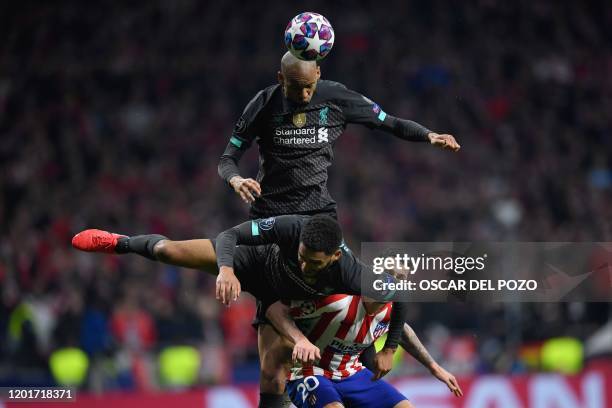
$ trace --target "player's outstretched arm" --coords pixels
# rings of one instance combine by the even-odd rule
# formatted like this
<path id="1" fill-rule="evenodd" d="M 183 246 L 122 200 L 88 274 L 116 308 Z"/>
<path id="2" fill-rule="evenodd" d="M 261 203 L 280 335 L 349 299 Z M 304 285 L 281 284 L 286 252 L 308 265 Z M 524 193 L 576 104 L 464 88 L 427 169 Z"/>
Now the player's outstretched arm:
<path id="1" fill-rule="evenodd" d="M 405 323 L 400 345 L 412 356 L 430 371 L 433 376 L 446 384 L 450 391 L 454 393 L 455 396 L 459 397 L 463 395 L 463 393 L 455 377 L 450 373 L 436 363 L 418 337 L 412 327 Z"/>
<path id="2" fill-rule="evenodd" d="M 266 316 L 280 334 L 287 338 L 294 343 L 292 358 L 293 362 L 307 363 L 311 363 L 321 358 L 320 349 L 311 343 L 296 325 L 289 312 L 289 307 L 278 300 L 266 310 Z"/>
<path id="3" fill-rule="evenodd" d="M 220 233 L 216 240 L 216 258 L 219 271 L 216 284 L 216 298 L 228 306 L 233 301 L 237 300 L 241 290 L 239 281 L 235 275 L 233 270 L 235 251 L 237 245 L 255 246 L 275 243 L 281 245 L 286 242 L 292 242 L 299 238 L 300 224 L 302 217 L 288 215 L 265 219 L 248 221 Z"/>
<path id="4" fill-rule="evenodd" d="M 338 104 L 341 108 L 347 122 L 352 123 L 361 124 L 373 129 L 379 129 L 395 136 L 403 140 L 415 142 L 428 142 L 435 146 L 454 151 L 458 151 L 460 146 L 452 135 L 446 134 L 439 134 L 428 129 L 424 126 L 416 122 L 388 115 L 380 106 L 368 98 L 356 92 L 339 85 L 335 90 L 336 94 L 335 97 Z"/>
<path id="5" fill-rule="evenodd" d="M 293 215 L 285 215 L 281 216 L 247 221 L 224 231 L 219 234 L 216 239 L 216 245 L 217 261 L 219 268 L 226 266 L 231 267 L 233 265 L 235 250 L 237 245 L 255 246 L 270 244 L 277 244 L 282 245 L 286 243 L 291 243 L 295 240 L 299 239 L 300 227 L 304 217 Z"/>
<path id="6" fill-rule="evenodd" d="M 403 140 L 419 142 L 421 141 L 428 142 L 434 146 L 453 151 L 458 151 L 460 146 L 452 135 L 448 134 L 440 134 L 431 131 L 419 124 L 415 122 L 387 115 L 383 122 L 380 125 L 380 129 L 388 132 Z"/>

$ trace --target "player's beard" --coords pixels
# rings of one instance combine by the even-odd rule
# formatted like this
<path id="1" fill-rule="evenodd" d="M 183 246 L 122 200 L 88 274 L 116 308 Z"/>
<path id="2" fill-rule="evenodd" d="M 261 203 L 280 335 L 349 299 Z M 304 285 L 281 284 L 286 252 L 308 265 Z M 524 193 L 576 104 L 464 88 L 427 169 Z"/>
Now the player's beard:
<path id="1" fill-rule="evenodd" d="M 317 280 L 317 276 L 319 272 L 315 272 L 310 274 L 303 273 L 303 278 L 304 280 L 307 284 L 312 286 L 312 285 L 316 284 Z"/>
<path id="2" fill-rule="evenodd" d="M 328 273 L 330 268 L 333 263 L 334 262 L 330 262 L 329 264 L 322 268 L 318 270 L 311 272 L 307 273 L 303 271 L 302 272 L 302 276 L 304 280 L 308 285 L 312 286 L 316 284 L 322 277 Z"/>
<path id="3" fill-rule="evenodd" d="M 296 107 L 302 107 L 307 106 L 310 102 L 310 100 L 306 101 L 297 101 L 293 99 L 286 97 L 286 98 L 290 103 L 290 105 L 292 105 Z"/>

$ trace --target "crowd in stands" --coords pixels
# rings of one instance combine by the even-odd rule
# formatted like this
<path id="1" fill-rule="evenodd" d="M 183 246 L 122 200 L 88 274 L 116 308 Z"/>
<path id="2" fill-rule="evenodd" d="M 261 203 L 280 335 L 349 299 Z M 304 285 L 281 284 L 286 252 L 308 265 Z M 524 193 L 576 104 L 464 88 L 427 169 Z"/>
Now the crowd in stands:
<path id="1" fill-rule="evenodd" d="M 5 17 L 0 53 L 0 383 L 50 384 L 49 359 L 54 350 L 76 346 L 88 355 L 90 369 L 84 387 L 95 390 L 161 387 L 156 369 L 158 352 L 170 345 L 188 344 L 203 355 L 198 384 L 257 380 L 256 332 L 250 327 L 254 301 L 246 294 L 229 309 L 214 299 L 214 278 L 202 272 L 157 264 L 143 258 L 84 254 L 70 248 L 72 234 L 92 226 L 125 234 L 160 233 L 175 239 L 210 237 L 247 219 L 248 208 L 217 175 L 217 164 L 243 108 L 258 90 L 274 83 L 284 49 L 282 33 L 288 20 L 300 11 L 292 2 L 209 2 L 193 0 L 138 2 L 10 2 L 0 6 Z M 321 67 L 323 78 L 338 81 L 378 102 L 389 114 L 416 121 L 436 131 L 455 135 L 463 149 L 455 154 L 351 125 L 336 145 L 329 185 L 338 207 L 346 242 L 356 250 L 366 241 L 612 241 L 612 10 L 604 1 L 580 2 L 479 0 L 474 2 L 418 1 L 362 2 L 314 0 L 308 7 L 327 16 L 336 30 L 336 45 Z M 468 305 L 415 304 L 409 320 L 437 359 L 460 375 L 484 372 L 515 373 L 538 369 L 525 358 L 525 347 L 562 335 L 585 341 L 604 328 L 611 315 L 609 303 L 554 303 L 531 305 L 502 304 L 482 311 Z M 255 144 L 241 162 L 244 176 L 255 177 L 258 161 Z M 420 373 L 415 362 L 406 360 L 409 373 Z"/>

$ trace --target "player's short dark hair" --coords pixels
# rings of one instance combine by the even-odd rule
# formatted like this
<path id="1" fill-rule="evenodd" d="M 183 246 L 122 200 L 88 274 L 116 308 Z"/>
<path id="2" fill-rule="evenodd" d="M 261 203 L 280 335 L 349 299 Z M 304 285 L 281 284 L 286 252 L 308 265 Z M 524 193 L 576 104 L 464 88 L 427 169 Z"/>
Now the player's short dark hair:
<path id="1" fill-rule="evenodd" d="M 316 215 L 307 220 L 302 229 L 300 238 L 300 242 L 304 244 L 309 249 L 315 251 L 323 251 L 328 255 L 333 254 L 340 246 L 342 242 L 342 232 L 339 223 L 332 217 L 325 215 Z"/>

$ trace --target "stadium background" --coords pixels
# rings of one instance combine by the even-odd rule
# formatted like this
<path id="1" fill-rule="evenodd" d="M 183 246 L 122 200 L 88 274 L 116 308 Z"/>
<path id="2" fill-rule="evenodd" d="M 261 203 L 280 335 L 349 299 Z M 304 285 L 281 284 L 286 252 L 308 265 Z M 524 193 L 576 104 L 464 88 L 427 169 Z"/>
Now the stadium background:
<path id="1" fill-rule="evenodd" d="M 134 406 L 172 403 L 161 398 L 183 398 L 180 403 L 236 406 L 255 402 L 257 373 L 255 332 L 249 326 L 254 304 L 247 294 L 229 310 L 214 300 L 214 279 L 195 271 L 159 265 L 136 257 L 106 257 L 77 253 L 68 246 L 72 234 L 91 225 L 129 234 L 155 231 L 174 238 L 209 237 L 247 218 L 247 209 L 216 174 L 217 162 L 243 107 L 260 88 L 274 83 L 283 49 L 282 33 L 288 20 L 306 6 L 286 3 L 179 1 L 143 2 L 2 2 L 0 57 L 0 385 L 53 385 L 48 359 L 58 350 L 73 347 L 85 351 L 88 367 L 81 386 L 82 405 L 103 401 Z M 350 126 L 335 148 L 336 156 L 329 182 L 349 245 L 357 249 L 362 241 L 506 240 L 535 241 L 612 241 L 612 7 L 604 1 L 578 2 L 480 0 L 472 2 L 416 1 L 362 2 L 309 2 L 307 8 L 327 15 L 336 30 L 337 44 L 322 65 L 323 78 L 340 81 L 375 100 L 388 112 L 455 135 L 463 148 L 457 155 Z M 409 319 L 436 359 L 460 378 L 468 396 L 455 402 L 408 356 L 394 374 L 420 406 L 478 406 L 470 392 L 473 383 L 490 393 L 514 392 L 517 400 L 505 398 L 506 406 L 551 406 L 534 391 L 541 378 L 559 380 L 552 388 L 572 406 L 612 406 L 611 381 L 612 328 L 610 303 L 560 303 L 482 308 L 415 305 Z M 187 344 L 198 350 L 202 362 L 190 391 L 146 401 L 147 392 L 172 389 L 160 374 L 159 357 L 164 348 Z M 576 339 L 583 356 L 572 355 L 568 371 L 577 377 L 538 377 L 532 373 L 554 369 L 541 355 L 547 340 L 567 336 Z M 256 146 L 241 163 L 245 175 L 256 175 Z"/>

